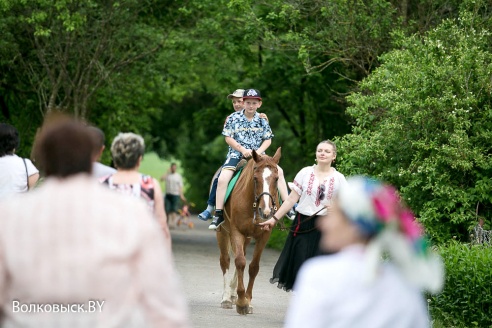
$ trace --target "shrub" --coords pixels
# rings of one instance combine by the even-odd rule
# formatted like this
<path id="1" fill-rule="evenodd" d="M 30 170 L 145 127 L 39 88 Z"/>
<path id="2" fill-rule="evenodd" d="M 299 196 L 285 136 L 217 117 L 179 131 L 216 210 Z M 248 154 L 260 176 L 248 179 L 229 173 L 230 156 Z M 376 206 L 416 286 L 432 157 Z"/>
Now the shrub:
<path id="1" fill-rule="evenodd" d="M 474 245 L 464 244 L 454 241 L 446 245 L 440 246 L 438 249 L 444 261 L 446 272 L 445 284 L 443 292 L 433 296 L 429 296 L 431 314 L 434 319 L 439 322 L 445 327 L 492 327 L 492 248 L 480 245 Z"/>
<path id="2" fill-rule="evenodd" d="M 382 65 L 360 84 L 360 91 L 347 98 L 351 106 L 346 111 L 355 121 L 353 132 L 337 140 L 340 171 L 346 175 L 365 174 L 377 177 L 397 186 L 403 197 L 425 227 L 427 232 L 435 242 L 443 242 L 454 236 L 463 241 L 468 237 L 467 230 L 476 223 L 476 216 L 492 217 L 492 200 L 490 189 L 492 182 L 492 97 L 492 54 L 490 50 L 491 32 L 481 28 L 475 15 L 469 12 L 463 12 L 458 20 L 447 20 L 423 37 L 416 35 L 396 40 L 400 48 L 381 56 Z"/>
<path id="3" fill-rule="evenodd" d="M 283 247 L 287 238 L 289 231 L 287 230 L 280 230 L 280 225 L 276 225 L 276 226 L 272 232 L 271 236 L 268 242 L 267 246 L 274 249 L 278 250 L 282 250 Z M 292 223 L 292 221 L 284 219 L 283 221 L 286 228 L 289 229 Z"/>

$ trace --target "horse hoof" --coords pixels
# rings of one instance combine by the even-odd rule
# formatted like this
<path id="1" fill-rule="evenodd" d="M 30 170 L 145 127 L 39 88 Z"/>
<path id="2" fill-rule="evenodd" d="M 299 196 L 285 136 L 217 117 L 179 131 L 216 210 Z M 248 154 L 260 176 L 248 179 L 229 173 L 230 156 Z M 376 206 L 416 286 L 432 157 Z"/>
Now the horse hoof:
<path id="1" fill-rule="evenodd" d="M 235 305 L 236 305 L 237 296 L 231 296 L 232 304 Z"/>
<path id="2" fill-rule="evenodd" d="M 222 301 L 221 304 L 221 308 L 226 309 L 232 309 L 232 305 L 234 304 L 230 301 Z"/>
<path id="3" fill-rule="evenodd" d="M 249 308 L 251 307 L 247 306 L 240 306 L 236 304 L 236 310 L 238 314 L 243 315 L 247 315 L 249 312 Z"/>

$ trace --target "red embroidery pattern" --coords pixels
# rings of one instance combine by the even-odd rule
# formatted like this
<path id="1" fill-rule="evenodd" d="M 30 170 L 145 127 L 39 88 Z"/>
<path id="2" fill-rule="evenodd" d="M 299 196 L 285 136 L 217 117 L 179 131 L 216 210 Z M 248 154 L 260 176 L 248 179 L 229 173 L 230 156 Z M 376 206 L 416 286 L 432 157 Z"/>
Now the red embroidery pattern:
<path id="1" fill-rule="evenodd" d="M 303 189 L 301 184 L 299 184 L 295 179 L 294 182 L 293 182 L 295 186 L 297 186 L 301 191 L 301 193 Z"/>
<path id="2" fill-rule="evenodd" d="M 309 195 L 313 194 L 312 193 L 313 184 L 315 177 L 314 172 L 312 172 L 310 176 L 310 178 L 308 184 L 308 188 L 306 192 Z"/>
<path id="3" fill-rule="evenodd" d="M 327 200 L 331 200 L 333 196 L 334 190 L 335 178 L 333 177 L 331 177 L 329 184 L 329 185 L 326 197 Z"/>

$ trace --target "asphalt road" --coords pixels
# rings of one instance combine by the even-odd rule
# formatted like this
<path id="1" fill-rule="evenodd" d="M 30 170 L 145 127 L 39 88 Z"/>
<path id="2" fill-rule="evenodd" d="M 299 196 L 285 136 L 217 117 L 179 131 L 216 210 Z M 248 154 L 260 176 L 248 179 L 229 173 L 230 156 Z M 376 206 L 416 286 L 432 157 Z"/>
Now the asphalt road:
<path id="1" fill-rule="evenodd" d="M 190 219 L 195 225 L 194 230 L 182 226 L 171 231 L 173 243 L 173 251 L 177 268 L 182 280 L 190 310 L 193 327 L 234 328 L 248 327 L 261 328 L 282 327 L 284 318 L 291 294 L 279 289 L 269 282 L 273 269 L 280 252 L 269 249 L 264 250 L 260 263 L 260 271 L 255 281 L 252 304 L 253 308 L 253 314 L 239 315 L 235 309 L 222 309 L 220 306 L 223 282 L 219 262 L 219 251 L 215 237 L 215 231 L 208 231 L 208 223 L 201 221 L 194 216 Z M 247 252 L 248 256 L 252 253 L 254 245 L 250 245 Z M 247 267 L 245 277 L 248 278 Z"/>

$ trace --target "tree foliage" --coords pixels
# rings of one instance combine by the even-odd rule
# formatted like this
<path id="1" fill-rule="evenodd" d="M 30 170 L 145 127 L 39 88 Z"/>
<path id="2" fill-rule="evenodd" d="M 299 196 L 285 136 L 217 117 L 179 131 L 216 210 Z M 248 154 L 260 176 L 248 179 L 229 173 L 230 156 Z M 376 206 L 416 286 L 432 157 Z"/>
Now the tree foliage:
<path id="1" fill-rule="evenodd" d="M 416 35 L 398 40 L 398 49 L 381 56 L 383 64 L 360 84 L 361 91 L 348 97 L 351 105 L 346 111 L 356 120 L 352 133 L 340 138 L 342 171 L 350 174 L 361 173 L 377 176 L 398 186 L 405 199 L 415 211 L 420 221 L 424 224 L 431 236 L 438 240 L 449 238 L 454 234 L 466 239 L 469 227 L 475 224 L 478 216 L 492 217 L 492 199 L 489 191 L 492 184 L 492 105 L 491 101 L 492 83 L 492 54 L 490 50 L 490 31 L 476 27 L 476 15 L 464 11 L 458 20 L 447 20 L 421 38 Z"/>
<path id="2" fill-rule="evenodd" d="M 477 127 L 477 120 L 488 120 L 486 66 L 478 67 L 479 59 L 487 64 L 490 38 L 484 31 L 490 28 L 488 7 L 482 1 L 436 0 L 335 0 L 300 1 L 296 0 L 188 0 L 184 1 L 102 0 L 0 0 L 0 72 L 0 118 L 18 126 L 22 137 L 21 155 L 28 156 L 30 143 L 46 112 L 54 109 L 68 111 L 102 128 L 110 141 L 119 131 L 132 131 L 144 135 L 148 147 L 164 157 L 177 157 L 185 168 L 184 173 L 190 184 L 188 198 L 198 204 L 205 204 L 210 176 L 223 161 L 227 147 L 221 134 L 223 121 L 233 110 L 225 95 L 238 88 L 256 88 L 262 91 L 264 102 L 260 110 L 268 115 L 275 136 L 269 154 L 281 145 L 283 157 L 280 163 L 289 181 L 303 167 L 312 163 L 315 147 L 320 140 L 343 136 L 354 123 L 353 134 L 340 141 L 341 171 L 346 174 L 361 172 L 381 175 L 398 184 L 408 195 L 421 218 L 434 227 L 445 216 L 451 223 L 447 232 L 463 231 L 475 212 L 470 209 L 478 204 L 479 216 L 488 213 L 488 203 L 481 193 L 488 183 L 489 172 L 486 166 L 488 131 Z M 455 200 L 443 210 L 446 192 Z M 460 8 L 472 15 L 456 20 Z M 470 188 L 468 198 L 463 198 L 458 188 Z M 442 19 L 450 19 L 435 31 L 425 33 L 441 23 Z M 352 97 L 345 97 L 355 90 L 361 91 Z M 352 107 L 346 112 L 348 98 Z M 475 89 L 483 81 L 483 90 Z M 369 76 L 362 85 L 357 82 Z M 459 89 L 466 81 L 467 89 Z"/>
<path id="3" fill-rule="evenodd" d="M 380 0 L 366 1 L 276 1 L 224 0 L 220 1 L 191 1 L 180 9 L 195 22 L 175 30 L 174 49 L 169 52 L 174 59 L 167 74 L 175 78 L 172 85 L 173 93 L 185 95 L 180 103 L 172 101 L 165 105 L 187 114 L 189 118 L 176 125 L 167 112 L 155 123 L 154 134 L 158 134 L 163 149 L 173 151 L 174 145 L 178 145 L 185 166 L 195 189 L 193 193 L 205 201 L 208 188 L 208 177 L 224 159 L 226 146 L 220 136 L 221 124 L 232 109 L 224 96 L 237 88 L 255 87 L 263 92 L 264 104 L 260 110 L 268 113 L 275 136 L 270 151 L 274 151 L 278 145 L 283 147 L 282 165 L 289 180 L 299 169 L 311 163 L 316 144 L 321 140 L 343 135 L 349 131 L 349 121 L 345 113 L 346 103 L 345 96 L 356 86 L 356 82 L 369 74 L 373 68 L 379 65 L 379 56 L 393 47 L 391 34 L 393 30 L 424 31 L 444 16 L 457 15 L 456 1 L 428 1 L 400 3 Z M 187 102 L 194 103 L 191 111 Z M 198 98 L 207 99 L 203 103 Z"/>
<path id="4" fill-rule="evenodd" d="M 53 110 L 72 112 L 76 117 L 87 118 L 90 110 L 89 101 L 96 91 L 114 75 L 120 72 L 122 68 L 158 50 L 163 42 L 163 36 L 143 24 L 139 17 L 143 7 L 141 2 L 136 0 L 111 1 L 36 0 L 22 1 L 5 1 L 3 13 L 8 15 L 7 26 L 14 42 L 15 58 L 12 64 L 16 66 L 17 78 L 26 78 L 29 82 L 27 86 L 37 95 L 41 113 L 48 113 Z M 125 29 L 130 25 L 131 29 Z"/>
<path id="5" fill-rule="evenodd" d="M 149 134 L 156 111 L 160 111 L 151 100 L 156 97 L 148 91 L 163 73 L 157 60 L 167 43 L 167 37 L 183 16 L 176 14 L 180 5 L 172 1 L 151 1 L 129 0 L 116 1 L 32 0 L 20 1 L 0 0 L 0 26 L 2 30 L 2 45 L 0 53 L 0 99 L 1 117 L 19 128 L 23 140 L 28 142 L 19 150 L 23 156 L 27 156 L 36 130 L 41 124 L 45 115 L 53 110 L 67 112 L 99 126 L 107 132 L 109 141 L 118 131 L 132 131 L 143 134 Z M 104 161 L 109 162 L 107 153 Z"/>
<path id="6" fill-rule="evenodd" d="M 199 1 L 186 4 L 186 12 L 197 19 L 192 27 L 186 26 L 173 32 L 174 47 L 164 55 L 169 59 L 166 74 L 172 78 L 169 93 L 182 96 L 180 104 L 173 99 L 162 105 L 168 109 L 154 125 L 154 133 L 160 137 L 158 148 L 163 147 L 162 153 L 178 149 L 183 159 L 182 163 L 193 181 L 197 199 L 206 199 L 208 188 L 208 178 L 225 159 L 227 146 L 220 134 L 224 120 L 232 111 L 232 106 L 225 96 L 237 88 L 256 88 L 262 92 L 263 105 L 260 111 L 268 114 L 275 136 L 272 145 L 268 151 L 273 153 L 278 146 L 282 146 L 284 155 L 281 161 L 287 175 L 291 180 L 300 168 L 311 162 L 317 142 L 348 131 L 343 104 L 334 96 L 337 92 L 346 93 L 348 84 L 335 74 L 307 74 L 295 49 L 277 49 L 269 47 L 265 40 L 266 26 L 264 18 L 269 12 L 261 6 L 248 1 Z M 188 118 L 177 123 L 169 117 L 184 117 Z M 203 16 L 203 12 L 213 13 L 213 20 L 208 14 Z"/>

